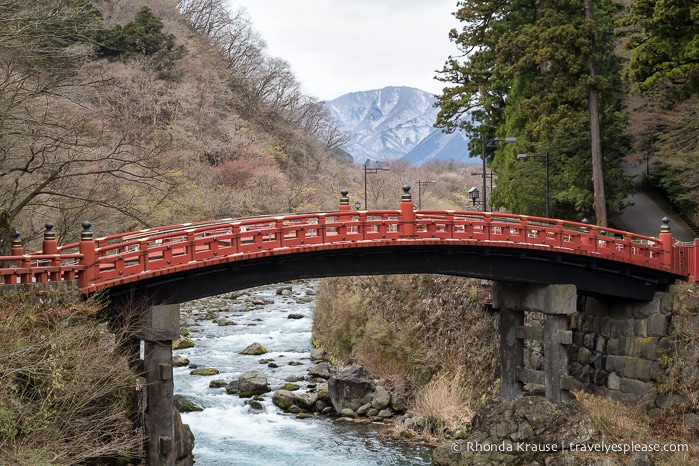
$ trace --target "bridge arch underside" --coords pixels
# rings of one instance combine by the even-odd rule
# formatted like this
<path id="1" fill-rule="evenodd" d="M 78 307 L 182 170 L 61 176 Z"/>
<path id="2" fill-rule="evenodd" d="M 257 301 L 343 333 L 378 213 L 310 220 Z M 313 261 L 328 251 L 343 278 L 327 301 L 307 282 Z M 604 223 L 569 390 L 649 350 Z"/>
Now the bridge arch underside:
<path id="1" fill-rule="evenodd" d="M 588 256 L 541 250 L 524 250 L 498 247 L 439 245 L 404 245 L 391 247 L 362 247 L 329 249 L 267 256 L 218 264 L 159 276 L 110 288 L 109 296 L 112 303 L 144 297 L 150 304 L 174 304 L 233 291 L 296 279 L 366 275 L 429 273 L 479 278 L 497 281 L 536 284 L 574 284 L 580 294 L 643 301 L 651 301 L 656 291 L 665 291 L 678 277 L 670 274 Z"/>

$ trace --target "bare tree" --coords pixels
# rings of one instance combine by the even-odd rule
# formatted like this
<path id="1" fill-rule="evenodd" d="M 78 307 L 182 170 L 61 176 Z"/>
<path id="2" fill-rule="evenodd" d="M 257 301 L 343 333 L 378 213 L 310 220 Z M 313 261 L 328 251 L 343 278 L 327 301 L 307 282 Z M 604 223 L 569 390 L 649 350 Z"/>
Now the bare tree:
<path id="1" fill-rule="evenodd" d="M 53 15 L 45 15 L 48 7 L 42 2 L 15 2 L 0 0 L 3 17 L 14 18 L 13 27 L 0 28 L 0 42 L 7 46 L 0 51 L 0 251 L 7 253 L 13 230 L 20 225 L 30 229 L 46 221 L 46 217 L 37 222 L 36 217 L 64 210 L 88 212 L 88 205 L 116 211 L 141 223 L 145 221 L 135 200 L 146 191 L 160 190 L 167 184 L 153 145 L 145 146 L 138 143 L 139 139 L 106 123 L 100 106 L 96 100 L 90 98 L 103 82 L 93 78 L 89 81 L 78 79 L 79 71 L 93 57 L 89 42 L 80 39 L 95 13 L 89 1 L 71 2 L 53 1 Z"/>

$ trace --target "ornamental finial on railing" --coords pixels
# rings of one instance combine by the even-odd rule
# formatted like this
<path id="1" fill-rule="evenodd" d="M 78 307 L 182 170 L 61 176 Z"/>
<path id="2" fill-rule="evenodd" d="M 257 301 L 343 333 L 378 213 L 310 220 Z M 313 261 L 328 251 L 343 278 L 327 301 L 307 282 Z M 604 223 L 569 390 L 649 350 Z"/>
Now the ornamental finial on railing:
<path id="1" fill-rule="evenodd" d="M 402 187 L 403 193 L 401 197 L 401 202 L 411 202 L 412 204 L 412 198 L 410 192 L 411 187 L 408 185 L 403 185 Z"/>
<path id="2" fill-rule="evenodd" d="M 93 239 L 93 233 L 91 230 L 91 226 L 92 226 L 91 222 L 87 221 L 83 221 L 82 224 L 83 229 L 81 233 L 81 241 L 88 241 Z"/>
<path id="3" fill-rule="evenodd" d="M 349 199 L 348 194 L 349 193 L 347 189 L 342 189 L 340 193 L 341 193 L 340 203 L 339 208 L 340 211 L 349 211 L 350 209 Z"/>
<path id="4" fill-rule="evenodd" d="M 15 231 L 13 235 L 12 234 L 11 248 L 15 249 L 16 248 L 22 248 L 21 236 L 19 231 Z"/>
<path id="5" fill-rule="evenodd" d="M 671 228 L 669 224 L 670 223 L 670 219 L 666 216 L 661 219 L 661 223 L 660 232 L 663 233 L 671 233 Z"/>
<path id="6" fill-rule="evenodd" d="M 52 222 L 47 222 L 45 225 L 44 240 L 55 240 L 56 238 L 55 232 L 53 231 L 54 225 Z"/>
<path id="7" fill-rule="evenodd" d="M 20 256 L 24 254 L 22 243 L 19 231 L 15 231 L 12 237 L 11 246 L 10 244 L 11 251 L 11 255 L 16 256 Z"/>

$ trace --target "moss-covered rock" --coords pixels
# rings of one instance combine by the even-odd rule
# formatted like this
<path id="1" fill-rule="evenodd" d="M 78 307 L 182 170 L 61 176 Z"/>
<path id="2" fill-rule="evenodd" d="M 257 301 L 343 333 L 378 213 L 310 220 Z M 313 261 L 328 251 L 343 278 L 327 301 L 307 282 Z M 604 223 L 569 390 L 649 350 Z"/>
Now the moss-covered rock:
<path id="1" fill-rule="evenodd" d="M 259 343 L 255 342 L 250 345 L 239 353 L 239 354 L 246 355 L 261 355 L 267 353 L 267 352 L 266 348 Z"/>
<path id="2" fill-rule="evenodd" d="M 178 350 L 183 349 L 190 348 L 195 346 L 194 342 L 191 338 L 183 336 L 177 340 L 173 340 L 172 346 L 173 350 Z"/>
<path id="3" fill-rule="evenodd" d="M 215 368 L 199 368 L 191 371 L 190 370 L 190 375 L 210 376 L 219 374 L 219 370 Z"/>
<path id="4" fill-rule="evenodd" d="M 280 390 L 293 391 L 301 389 L 299 388 L 301 387 L 297 384 L 293 383 L 284 383 L 280 388 Z"/>
<path id="5" fill-rule="evenodd" d="M 183 413 L 190 412 L 203 411 L 203 408 L 187 398 L 182 395 L 176 394 L 173 398 L 173 403 L 178 412 Z"/>

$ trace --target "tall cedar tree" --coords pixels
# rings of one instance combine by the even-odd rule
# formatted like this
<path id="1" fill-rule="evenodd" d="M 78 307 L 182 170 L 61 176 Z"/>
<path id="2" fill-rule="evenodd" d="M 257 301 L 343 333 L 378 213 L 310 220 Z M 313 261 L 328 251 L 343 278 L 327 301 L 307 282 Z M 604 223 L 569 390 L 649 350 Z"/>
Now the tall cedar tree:
<path id="1" fill-rule="evenodd" d="M 597 222 L 606 223 L 606 210 L 594 209 L 593 169 L 592 156 L 594 149 L 591 127 L 590 98 L 593 94 L 598 100 L 600 134 L 599 149 L 604 175 L 603 205 L 618 209 L 631 188 L 630 182 L 617 167 L 618 160 L 628 149 L 628 142 L 623 135 L 626 120 L 622 110 L 620 75 L 620 65 L 613 51 L 613 20 L 620 7 L 616 2 L 603 0 L 595 2 L 593 19 L 586 18 L 586 0 L 543 2 L 528 0 L 509 2 L 468 0 L 460 2 L 456 17 L 464 24 L 461 32 L 452 29 L 450 36 L 465 54 L 461 57 L 450 57 L 438 79 L 457 85 L 445 88 L 439 99 L 440 111 L 437 124 L 449 131 L 460 127 L 479 140 L 516 136 L 519 142 L 510 145 L 488 146 L 487 157 L 498 177 L 497 186 L 492 196 L 493 208 L 503 207 L 512 212 L 533 215 L 545 215 L 545 165 L 534 160 L 517 160 L 517 154 L 542 155 L 547 151 L 550 155 L 550 200 L 552 216 L 577 220 L 595 215 Z M 471 146 L 472 155 L 480 155 L 480 145 Z"/>
<path id="2" fill-rule="evenodd" d="M 626 47 L 630 50 L 630 58 L 624 74 L 632 89 L 652 105 L 654 126 L 649 125 L 647 131 L 652 131 L 648 146 L 641 149 L 647 154 L 653 154 L 660 163 L 654 169 L 652 175 L 656 185 L 666 194 L 677 208 L 699 223 L 699 117 L 699 12 L 699 2 L 685 0 L 634 0 L 629 7 L 629 13 L 623 24 L 630 27 L 631 35 Z"/>

